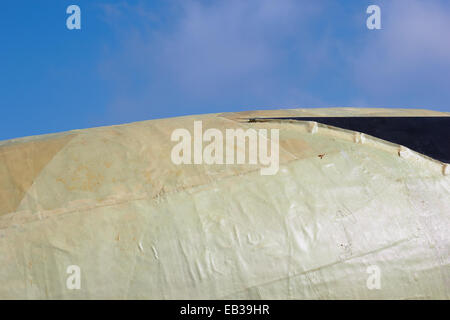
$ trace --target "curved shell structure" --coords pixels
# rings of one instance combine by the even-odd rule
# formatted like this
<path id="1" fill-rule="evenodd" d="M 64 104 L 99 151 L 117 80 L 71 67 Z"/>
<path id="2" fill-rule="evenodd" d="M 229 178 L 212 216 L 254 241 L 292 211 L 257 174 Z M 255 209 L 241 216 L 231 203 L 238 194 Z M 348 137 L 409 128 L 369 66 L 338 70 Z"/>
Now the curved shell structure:
<path id="1" fill-rule="evenodd" d="M 450 116 L 432 111 L 340 108 L 336 109 L 299 109 L 201 115 L 146 121 L 116 126 L 87 129 L 0 142 L 0 299 L 444 299 L 450 298 L 450 175 L 445 164 L 398 145 L 356 132 L 305 121 L 247 122 L 250 117 L 363 116 Z M 174 143 L 170 136 L 179 127 L 192 132 L 194 121 L 202 121 L 203 129 L 279 129 L 279 169 L 275 175 L 260 175 L 260 164 L 176 164 L 170 159 Z M 70 287 L 73 276 L 70 266 L 75 266 L 80 283 L 77 288 Z"/>

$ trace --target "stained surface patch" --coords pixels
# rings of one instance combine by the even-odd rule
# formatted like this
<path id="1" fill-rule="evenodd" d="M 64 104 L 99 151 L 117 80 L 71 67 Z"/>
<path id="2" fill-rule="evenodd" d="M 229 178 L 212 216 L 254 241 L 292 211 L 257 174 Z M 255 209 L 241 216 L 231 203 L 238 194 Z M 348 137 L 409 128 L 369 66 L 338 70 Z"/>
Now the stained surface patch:
<path id="1" fill-rule="evenodd" d="M 75 135 L 65 135 L 42 140 L 29 141 L 0 147 L 0 216 L 10 212 L 14 212 L 35 179 L 41 171 L 51 160 Z"/>

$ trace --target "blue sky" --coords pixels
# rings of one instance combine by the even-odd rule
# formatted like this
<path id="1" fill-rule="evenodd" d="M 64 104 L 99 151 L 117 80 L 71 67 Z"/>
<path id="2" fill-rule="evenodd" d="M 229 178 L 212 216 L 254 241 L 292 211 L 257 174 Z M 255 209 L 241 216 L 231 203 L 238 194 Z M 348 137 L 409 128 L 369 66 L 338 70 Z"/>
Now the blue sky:
<path id="1" fill-rule="evenodd" d="M 450 112 L 450 2 L 445 0 L 348 1 L 254 0 L 201 1 L 183 0 L 166 1 L 48 0 L 35 1 L 7 0 L 2 2 L 0 10 L 0 140 L 24 136 L 181 115 L 259 109 L 322 107 L 338 106 L 424 108 Z M 382 30 L 367 30 L 366 25 L 366 7 L 374 3 L 381 7 Z M 66 9 L 71 3 L 81 7 L 82 30 L 67 30 L 66 25 Z"/>

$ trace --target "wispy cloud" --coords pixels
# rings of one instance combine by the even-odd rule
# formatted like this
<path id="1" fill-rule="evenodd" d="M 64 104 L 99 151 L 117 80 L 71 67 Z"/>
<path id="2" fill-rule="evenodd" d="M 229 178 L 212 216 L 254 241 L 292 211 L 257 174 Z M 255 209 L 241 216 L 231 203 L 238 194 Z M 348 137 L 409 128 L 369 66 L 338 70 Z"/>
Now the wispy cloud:
<path id="1" fill-rule="evenodd" d="M 371 33 L 367 35 L 363 49 L 355 58 L 354 70 L 357 83 L 366 95 L 366 100 L 372 100 L 371 104 L 390 101 L 397 106 L 419 107 L 424 108 L 432 106 L 450 109 L 450 3 L 446 1 L 397 0 L 386 2 L 382 7 L 383 29 L 376 34 Z"/>
<path id="2" fill-rule="evenodd" d="M 319 17 L 321 6 L 310 1 L 287 0 L 282 2 L 266 0 L 258 1 L 240 1 L 233 0 L 213 2 L 187 1 L 172 2 L 157 18 L 166 22 L 160 24 L 150 21 L 146 28 L 136 29 L 134 23 L 125 23 L 125 28 L 131 30 L 125 36 L 123 30 L 118 32 L 122 48 L 103 63 L 102 69 L 107 79 L 113 79 L 118 90 L 114 110 L 149 114 L 160 105 L 168 105 L 177 112 L 206 112 L 212 109 L 233 107 L 237 109 L 247 106 L 271 107 L 295 100 L 299 104 L 298 97 L 303 96 L 309 98 L 309 94 L 292 83 L 302 76 L 301 68 L 310 68 L 306 63 L 298 63 L 314 58 L 302 40 L 308 38 L 308 21 Z M 118 5 L 104 10 L 108 20 L 124 28 L 123 16 L 129 21 L 139 20 L 148 8 Z M 133 86 L 141 88 L 138 93 Z M 124 102 L 130 105 L 123 109 Z M 122 11 L 122 15 L 117 14 L 118 9 Z"/>
<path id="3" fill-rule="evenodd" d="M 254 108 L 267 108 L 303 106 L 334 106 L 338 105 L 377 106 L 443 107 L 448 94 L 450 47 L 448 40 L 450 36 L 449 5 L 443 1 L 421 1 L 415 0 L 382 2 L 382 30 L 370 31 L 365 28 L 365 6 L 339 5 L 332 1 L 264 0 L 236 1 L 191 1 L 173 1 L 154 7 L 145 2 L 109 4 L 103 8 L 105 19 L 110 23 L 120 45 L 112 45 L 101 66 L 102 74 L 110 82 L 114 92 L 110 110 L 113 118 L 126 121 L 191 113 L 214 112 Z"/>

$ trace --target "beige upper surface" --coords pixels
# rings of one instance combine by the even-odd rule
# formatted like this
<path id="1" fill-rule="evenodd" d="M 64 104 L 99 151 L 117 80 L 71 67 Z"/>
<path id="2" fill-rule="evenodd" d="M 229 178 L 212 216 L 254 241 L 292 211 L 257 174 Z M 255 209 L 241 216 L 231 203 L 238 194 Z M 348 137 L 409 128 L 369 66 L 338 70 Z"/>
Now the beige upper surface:
<path id="1" fill-rule="evenodd" d="M 323 116 L 449 116 L 449 114 L 424 110 L 335 108 L 331 109 L 295 109 L 200 115 L 145 121 L 122 125 L 79 130 L 56 134 L 23 138 L 0 142 L 0 298 L 95 298 L 118 299 L 130 298 L 171 299 L 267 298 L 271 299 L 408 298 L 449 298 L 450 292 L 450 209 L 450 183 L 447 165 L 411 151 L 403 152 L 400 146 L 369 136 L 362 143 L 355 132 L 318 124 L 318 130 L 312 133 L 308 122 L 247 123 L 246 119 L 254 117 Z M 171 133 L 179 127 L 193 131 L 193 120 L 202 120 L 204 129 L 215 128 L 224 131 L 229 128 L 280 129 L 280 170 L 275 176 L 260 176 L 258 165 L 174 165 L 169 156 L 174 143 L 170 139 Z M 67 268 L 70 264 L 81 267 L 81 290 L 67 290 Z M 369 290 L 367 268 L 374 265 L 381 270 L 381 286 L 380 290 Z"/>

